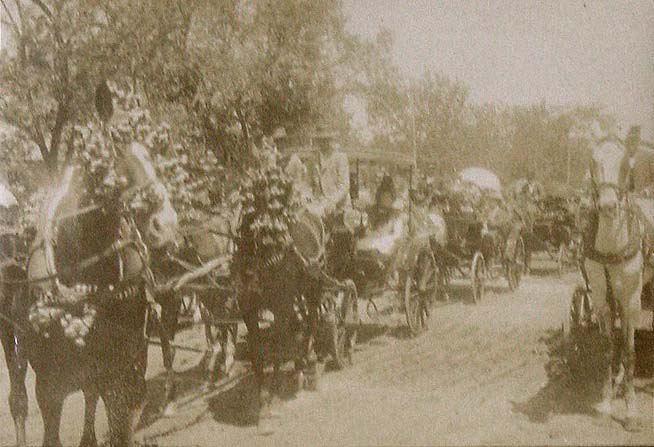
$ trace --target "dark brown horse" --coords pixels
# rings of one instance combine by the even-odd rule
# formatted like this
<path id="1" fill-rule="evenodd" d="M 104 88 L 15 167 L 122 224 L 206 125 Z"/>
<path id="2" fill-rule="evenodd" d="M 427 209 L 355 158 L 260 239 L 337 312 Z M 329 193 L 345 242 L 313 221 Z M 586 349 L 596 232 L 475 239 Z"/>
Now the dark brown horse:
<path id="1" fill-rule="evenodd" d="M 325 286 L 332 281 L 322 273 L 323 264 L 319 261 L 325 246 L 324 233 L 320 219 L 308 213 L 303 213 L 290 228 L 290 233 L 295 243 L 272 262 L 266 263 L 255 257 L 251 239 L 248 234 L 249 223 L 243 219 L 233 265 L 239 306 L 248 331 L 248 345 L 257 385 L 256 405 L 259 422 L 265 424 L 269 413 L 272 394 L 280 384 L 280 368 L 283 361 L 294 359 L 295 368 L 298 390 L 305 384 L 304 371 L 310 371 L 310 378 L 317 380 L 316 360 L 314 346 L 318 335 L 320 311 Z M 272 357 L 274 371 L 272 386 L 266 384 L 264 374 L 266 354 Z M 260 315 L 263 310 L 270 311 L 275 318 L 269 329 L 264 331 L 259 325 Z M 316 382 L 306 382 L 310 386 Z"/>
<path id="2" fill-rule="evenodd" d="M 174 241 L 177 219 L 166 190 L 156 177 L 152 162 L 145 148 L 136 142 L 119 153 L 119 167 L 130 181 L 129 190 L 142 192 L 150 198 L 144 208 L 135 211 L 126 206 L 127 195 L 103 206 L 80 209 L 74 186 L 74 168 L 67 169 L 59 186 L 48 200 L 28 263 L 29 294 L 15 300 L 13 318 L 24 327 L 28 327 L 28 318 L 38 297 L 49 294 L 51 302 L 71 313 L 89 303 L 97 309 L 97 317 L 82 346 L 75 345 L 55 320 L 50 331 L 27 331 L 15 339 L 16 352 L 25 353 L 36 374 L 36 394 L 44 425 L 43 445 L 60 446 L 59 430 L 63 401 L 68 394 L 81 389 L 85 398 L 84 430 L 80 445 L 96 445 L 94 424 L 97 399 L 102 396 L 108 414 L 111 446 L 134 445 L 133 435 L 144 404 L 147 345 L 145 335 L 148 277 L 148 248 L 160 248 Z M 26 406 L 26 400 L 16 403 L 18 407 Z"/>

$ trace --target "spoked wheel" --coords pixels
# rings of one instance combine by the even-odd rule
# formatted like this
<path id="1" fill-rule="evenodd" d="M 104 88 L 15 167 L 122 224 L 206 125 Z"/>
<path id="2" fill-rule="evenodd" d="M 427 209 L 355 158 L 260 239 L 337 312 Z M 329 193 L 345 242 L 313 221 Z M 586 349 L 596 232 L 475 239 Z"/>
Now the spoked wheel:
<path id="1" fill-rule="evenodd" d="M 564 337 L 569 341 L 575 336 L 577 331 L 582 327 L 587 326 L 591 324 L 591 307 L 589 293 L 584 286 L 578 286 L 575 290 L 573 294 L 567 318 L 564 320 L 562 328 Z"/>
<path id="2" fill-rule="evenodd" d="M 522 238 L 518 238 L 516 242 L 512 259 L 508 259 L 506 262 L 506 275 L 509 287 L 512 291 L 518 288 L 522 279 L 523 267 L 523 261 L 526 252 L 524 242 Z"/>
<path id="3" fill-rule="evenodd" d="M 334 319 L 330 322 L 329 329 L 329 352 L 331 355 L 336 369 L 340 370 L 352 363 L 352 352 L 356 343 L 359 319 L 357 290 L 353 282 L 348 282 L 348 288 L 339 292 L 334 302 Z"/>
<path id="4" fill-rule="evenodd" d="M 476 252 L 473 257 L 471 268 L 471 275 L 473 294 L 473 302 L 478 303 L 483 297 L 485 289 L 486 263 L 483 256 L 480 252 Z"/>
<path id="5" fill-rule="evenodd" d="M 438 290 L 438 271 L 435 261 L 431 252 L 424 250 L 419 255 L 413 270 L 408 271 L 405 278 L 404 299 L 405 312 L 408 326 L 411 334 L 415 336 L 427 329 L 428 321 L 430 314 L 431 306 Z"/>

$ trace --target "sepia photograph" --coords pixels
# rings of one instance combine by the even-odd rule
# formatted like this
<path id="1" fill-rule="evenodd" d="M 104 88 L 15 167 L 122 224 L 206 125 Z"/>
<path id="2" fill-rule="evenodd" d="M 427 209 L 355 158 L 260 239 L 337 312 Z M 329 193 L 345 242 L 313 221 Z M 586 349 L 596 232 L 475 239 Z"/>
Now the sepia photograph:
<path id="1" fill-rule="evenodd" d="M 0 447 L 423 446 L 654 445 L 654 0 L 0 0 L 0 371 Z"/>

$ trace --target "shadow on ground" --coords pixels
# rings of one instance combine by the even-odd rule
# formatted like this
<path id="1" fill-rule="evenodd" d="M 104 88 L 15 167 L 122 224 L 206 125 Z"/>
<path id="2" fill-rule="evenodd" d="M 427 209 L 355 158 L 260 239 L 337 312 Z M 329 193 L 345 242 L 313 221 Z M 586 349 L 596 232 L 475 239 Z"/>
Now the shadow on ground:
<path id="1" fill-rule="evenodd" d="M 595 415 L 593 405 L 600 399 L 601 387 L 602 354 L 597 347 L 599 344 L 594 331 L 582 329 L 572 342 L 565 343 L 561 329 L 549 331 L 541 340 L 547 347 L 549 359 L 545 367 L 548 381 L 537 393 L 525 402 L 511 402 L 513 411 L 527 416 L 531 422 L 546 423 L 552 415 Z M 647 378 L 653 376 L 652 357 L 654 341 L 651 333 L 637 334 L 636 341 L 636 367 L 635 374 L 637 378 Z M 653 394 L 652 384 L 638 387 L 637 392 Z"/>
<path id="2" fill-rule="evenodd" d="M 450 300 L 448 301 L 453 303 L 458 302 L 468 305 L 476 305 L 473 300 L 472 280 L 468 278 L 458 278 L 456 283 L 450 285 L 448 291 Z M 500 279 L 504 284 L 486 284 L 484 288 L 484 293 L 485 295 L 490 293 L 496 295 L 507 293 L 510 290 L 505 280 Z M 485 296 L 482 296 L 481 301 L 483 302 Z M 495 278 L 492 282 L 496 282 Z"/>

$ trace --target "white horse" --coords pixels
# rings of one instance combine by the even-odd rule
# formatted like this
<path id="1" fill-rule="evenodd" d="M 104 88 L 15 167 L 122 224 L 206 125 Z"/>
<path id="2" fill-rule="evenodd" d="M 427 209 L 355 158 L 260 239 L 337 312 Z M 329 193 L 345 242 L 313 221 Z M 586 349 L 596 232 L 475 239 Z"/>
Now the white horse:
<path id="1" fill-rule="evenodd" d="M 642 249 L 646 225 L 651 225 L 652 216 L 648 216 L 641 203 L 633 198 L 629 190 L 633 167 L 632 160 L 619 142 L 605 140 L 593 150 L 590 170 L 593 189 L 594 227 L 596 231 L 591 247 L 587 247 L 585 265 L 591 290 L 592 304 L 600 326 L 601 347 L 605 355 L 605 362 L 602 372 L 602 400 L 594 407 L 600 414 L 610 415 L 614 393 L 613 374 L 615 319 L 620 319 L 620 349 L 624 372 L 625 398 L 628 413 L 623 425 L 627 431 L 635 431 L 640 428 L 637 418 L 638 412 L 634 387 L 634 374 L 635 356 L 634 341 L 635 327 L 640 318 L 642 286 L 652 279 L 652 269 L 645 261 Z"/>

